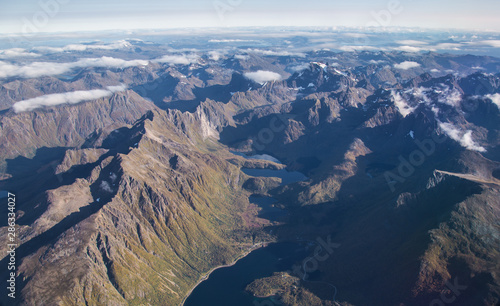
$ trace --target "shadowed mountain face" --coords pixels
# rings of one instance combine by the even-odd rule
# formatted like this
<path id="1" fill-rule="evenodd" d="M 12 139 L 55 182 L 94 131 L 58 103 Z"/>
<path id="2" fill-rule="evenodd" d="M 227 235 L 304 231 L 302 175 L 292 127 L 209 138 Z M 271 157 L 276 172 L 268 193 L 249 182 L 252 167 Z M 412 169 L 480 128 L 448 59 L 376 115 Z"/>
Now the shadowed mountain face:
<path id="1" fill-rule="evenodd" d="M 499 256 L 500 182 L 500 60 L 491 57 L 377 52 L 339 53 L 320 51 L 301 56 L 224 55 L 222 59 L 210 61 L 205 58 L 186 65 L 150 64 L 143 69 L 127 68 L 120 71 L 85 69 L 68 81 L 49 77 L 1 82 L 0 149 L 2 176 L 0 189 L 17 193 L 18 233 L 17 268 L 19 305 L 123 304 L 178 305 L 209 270 L 229 263 L 266 241 L 331 241 L 338 247 L 329 253 L 326 246 L 309 252 L 315 266 L 305 271 L 300 260 L 291 271 L 252 281 L 246 289 L 258 296 L 276 295 L 285 305 L 414 305 L 446 303 L 453 298 L 454 305 L 496 305 L 500 300 Z M 128 89 L 97 100 L 47 107 L 16 113 L 11 108 L 14 102 L 48 94 L 110 86 L 119 82 L 127 83 Z M 252 194 L 272 196 L 288 213 L 277 222 L 259 218 L 259 208 L 248 200 Z M 286 184 L 275 178 L 251 177 L 243 172 L 244 168 L 279 169 L 286 168 L 305 174 L 308 179 Z M 245 159 L 234 152 L 273 156 L 262 159 Z M 497 74 L 471 72 L 473 66 L 486 67 Z M 7 265 L 6 246 L 2 246 L 2 265 Z M 0 220 L 2 234 L 7 234 L 6 220 Z M 414 68 L 404 69 L 403 62 L 415 62 Z M 337 290 L 335 301 L 331 300 L 332 285 Z M 3 295 L 1 302 L 7 306 L 11 301 Z"/>

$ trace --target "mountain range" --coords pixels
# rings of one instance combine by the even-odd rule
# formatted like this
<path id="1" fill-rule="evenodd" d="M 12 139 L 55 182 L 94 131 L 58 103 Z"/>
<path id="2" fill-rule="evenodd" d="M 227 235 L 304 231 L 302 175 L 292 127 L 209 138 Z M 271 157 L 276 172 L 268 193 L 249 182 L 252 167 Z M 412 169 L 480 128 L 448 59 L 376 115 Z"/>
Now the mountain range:
<path id="1" fill-rule="evenodd" d="M 280 282 L 276 276 L 255 280 L 247 289 L 257 296 L 269 291 L 287 305 L 443 305 L 453 298 L 454 305 L 497 305 L 500 300 L 500 77 L 500 59 L 488 56 L 374 51 L 337 52 L 322 50 L 296 55 L 268 55 L 238 50 L 215 58 L 205 53 L 185 64 L 151 62 L 147 65 L 118 68 L 84 67 L 70 76 L 10 77 L 0 80 L 0 189 L 17 194 L 17 305 L 179 305 L 202 278 L 215 267 L 227 265 L 265 243 L 302 240 L 315 241 L 320 236 L 341 246 L 318 263 L 308 282 L 292 270 L 278 272 L 294 281 Z M 254 193 L 273 197 L 289 214 L 279 222 L 259 217 L 259 207 L 248 200 Z M 283 186 L 277 178 L 245 175 L 244 169 L 285 169 L 303 173 L 308 179 Z M 52 95 L 103 90 L 102 97 L 74 102 L 69 94 L 62 103 L 52 102 Z M 248 159 L 234 153 L 271 156 L 278 160 Z M 7 246 L 2 246 L 1 266 L 8 264 Z M 336 284 L 336 300 L 331 301 L 331 288 L 324 284 Z M 0 229 L 5 237 L 8 230 L 5 217 Z M 1 303 L 13 305 L 4 293 Z M 112 91 L 110 86 L 123 86 L 122 90 Z M 20 100 L 29 108 L 19 109 Z"/>

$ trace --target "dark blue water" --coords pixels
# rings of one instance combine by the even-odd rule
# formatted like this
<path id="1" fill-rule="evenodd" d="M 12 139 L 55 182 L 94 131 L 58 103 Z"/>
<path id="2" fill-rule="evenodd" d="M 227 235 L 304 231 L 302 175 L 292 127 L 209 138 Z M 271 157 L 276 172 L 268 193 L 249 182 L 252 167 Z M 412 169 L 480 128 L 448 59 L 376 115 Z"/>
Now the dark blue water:
<path id="1" fill-rule="evenodd" d="M 210 275 L 208 279 L 198 285 L 183 305 L 190 306 L 254 306 L 260 304 L 254 302 L 264 301 L 265 299 L 253 297 L 252 295 L 244 291 L 246 286 L 256 279 L 271 276 L 274 272 L 290 270 L 293 264 L 304 258 L 308 255 L 306 247 L 297 243 L 287 242 L 273 244 L 268 246 L 254 251 L 247 256 L 240 260 L 233 266 L 216 270 Z"/>
<path id="2" fill-rule="evenodd" d="M 295 171 L 288 171 L 285 169 L 278 170 L 268 169 L 258 169 L 242 168 L 242 171 L 246 174 L 250 176 L 259 177 L 278 177 L 282 179 L 281 185 L 285 185 L 301 181 L 309 179 L 303 174 L 299 172 Z M 266 154 L 260 155 L 255 155 L 251 156 L 244 153 L 232 151 L 230 152 L 236 155 L 241 156 L 247 159 L 253 159 L 270 160 L 280 164 L 282 164 L 279 160 L 272 156 Z"/>
<path id="3" fill-rule="evenodd" d="M 265 196 L 253 195 L 249 197 L 249 202 L 257 205 L 262 208 L 258 215 L 261 218 L 266 219 L 272 221 L 280 221 L 288 214 L 287 211 L 279 207 L 272 205 L 277 202 L 274 198 Z"/>

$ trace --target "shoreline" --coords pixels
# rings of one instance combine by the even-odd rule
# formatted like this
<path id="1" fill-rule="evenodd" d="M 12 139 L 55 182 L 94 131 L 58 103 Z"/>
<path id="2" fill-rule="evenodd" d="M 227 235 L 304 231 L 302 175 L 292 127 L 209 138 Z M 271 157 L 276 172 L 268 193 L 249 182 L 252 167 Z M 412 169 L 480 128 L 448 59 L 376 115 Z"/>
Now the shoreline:
<path id="1" fill-rule="evenodd" d="M 273 243 L 272 241 L 268 242 L 264 242 L 258 243 L 252 246 L 252 248 L 236 258 L 234 261 L 229 264 L 218 266 L 213 268 L 203 275 L 196 283 L 186 294 L 182 300 L 179 304 L 179 306 L 184 306 L 184 304 L 187 299 L 198 286 L 204 281 L 208 279 L 211 274 L 215 271 L 219 269 L 233 266 L 240 260 L 247 256 L 254 251 L 261 248 Z"/>

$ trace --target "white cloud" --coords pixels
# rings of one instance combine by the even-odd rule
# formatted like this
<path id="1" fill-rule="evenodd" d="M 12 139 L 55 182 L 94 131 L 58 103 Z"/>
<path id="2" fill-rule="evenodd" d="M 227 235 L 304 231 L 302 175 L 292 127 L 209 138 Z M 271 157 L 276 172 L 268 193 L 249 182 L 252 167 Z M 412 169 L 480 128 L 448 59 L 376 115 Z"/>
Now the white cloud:
<path id="1" fill-rule="evenodd" d="M 109 44 L 73 44 L 67 45 L 63 47 L 36 47 L 33 49 L 45 52 L 67 52 L 75 51 L 98 50 L 116 50 L 133 47 L 129 42 L 124 40 L 120 40 Z"/>
<path id="2" fill-rule="evenodd" d="M 154 62 L 165 63 L 167 63 L 171 65 L 181 64 L 182 65 L 187 65 L 198 62 L 199 58 L 199 56 L 195 54 L 184 54 L 182 55 L 165 55 L 159 59 L 155 59 Z"/>
<path id="3" fill-rule="evenodd" d="M 492 95 L 491 94 L 484 96 L 489 99 L 495 104 L 496 104 L 500 111 L 500 94 L 498 93 L 496 93 Z"/>
<path id="4" fill-rule="evenodd" d="M 335 42 L 331 42 L 327 43 L 322 43 L 317 45 L 313 45 L 306 47 L 302 47 L 301 50 L 314 51 L 324 50 L 339 49 L 339 44 Z"/>
<path id="5" fill-rule="evenodd" d="M 263 50 L 259 49 L 248 49 L 245 51 L 252 53 L 256 53 L 261 54 L 267 56 L 292 56 L 305 57 L 305 54 L 303 53 L 294 52 L 284 51 Z"/>
<path id="6" fill-rule="evenodd" d="M 500 40 L 481 40 L 483 41 L 472 42 L 468 42 L 468 44 L 480 46 L 487 46 L 491 47 L 500 48 Z"/>
<path id="7" fill-rule="evenodd" d="M 211 60 L 218 61 L 225 55 L 225 53 L 220 51 L 214 50 L 208 52 L 208 55 Z"/>
<path id="8" fill-rule="evenodd" d="M 369 46 L 365 46 L 359 45 L 361 46 L 342 46 L 337 49 L 348 52 L 361 51 L 373 51 L 380 50 L 384 51 L 385 49 L 386 48 Z"/>
<path id="9" fill-rule="evenodd" d="M 246 78 L 258 83 L 262 84 L 266 82 L 273 81 L 277 81 L 282 79 L 282 77 L 280 74 L 270 71 L 266 71 L 260 70 L 256 72 L 248 72 L 243 74 Z"/>
<path id="10" fill-rule="evenodd" d="M 149 61 L 145 60 L 125 60 L 117 58 L 102 56 L 104 57 L 98 58 L 92 58 L 82 59 L 76 62 L 75 67 L 97 67 L 118 68 L 125 68 L 133 66 L 144 66 L 148 65 Z"/>
<path id="11" fill-rule="evenodd" d="M 368 37 L 368 35 L 363 33 L 355 33 L 350 32 L 346 33 L 341 33 L 341 35 L 349 37 L 358 38 L 364 38 Z"/>
<path id="12" fill-rule="evenodd" d="M 34 78 L 44 76 L 60 75 L 68 72 L 75 68 L 97 67 L 116 68 L 124 68 L 134 66 L 148 65 L 148 61 L 144 60 L 129 60 L 131 61 L 116 58 L 104 56 L 100 58 L 89 58 L 81 59 L 75 62 L 68 63 L 46 62 L 34 62 L 24 66 L 20 66 L 15 64 L 11 64 L 6 62 L 0 61 L 0 78 L 16 77 L 29 78 Z"/>
<path id="13" fill-rule="evenodd" d="M 452 139 L 460 143 L 460 145 L 470 150 L 481 152 L 486 152 L 486 149 L 482 147 L 477 145 L 474 141 L 472 137 L 472 130 L 467 130 L 466 132 L 462 132 L 451 123 L 445 123 L 439 122 L 439 126 L 443 132 L 447 135 Z"/>
<path id="14" fill-rule="evenodd" d="M 500 40 L 486 40 L 484 41 L 483 42 L 483 43 L 492 47 L 499 48 L 500 48 Z"/>
<path id="15" fill-rule="evenodd" d="M 78 91 L 46 95 L 22 101 L 15 103 L 12 107 L 16 113 L 33 110 L 37 108 L 55 106 L 65 104 L 75 104 L 86 101 L 94 100 L 111 96 L 113 93 L 126 90 L 126 85 L 119 85 L 117 86 L 108 86 L 107 89 L 99 89 L 84 91 Z"/>
<path id="16" fill-rule="evenodd" d="M 411 61 L 405 61 L 399 64 L 394 64 L 394 68 L 398 69 L 407 70 L 412 68 L 416 68 L 421 66 L 419 63 Z"/>
<path id="17" fill-rule="evenodd" d="M 408 42 L 407 44 L 402 44 L 402 46 L 394 48 L 394 50 L 404 51 L 409 52 L 428 51 L 445 50 L 461 50 L 459 49 L 465 45 L 458 43 L 441 43 L 434 45 L 428 45 L 427 43 L 419 44 L 413 44 L 410 42 L 419 42 L 417 41 L 413 41 L 409 40 L 411 41 L 400 41 L 397 43 Z"/>
<path id="18" fill-rule="evenodd" d="M 392 95 L 395 105 L 399 111 L 402 116 L 405 117 L 411 113 L 417 108 L 415 107 L 410 107 L 407 102 L 407 101 L 404 100 L 399 93 L 395 93 L 393 90 L 391 94 Z"/>
<path id="19" fill-rule="evenodd" d="M 433 107 L 432 105 L 431 110 L 434 114 L 436 118 L 437 117 L 439 116 L 439 112 L 440 112 L 439 108 L 438 108 L 434 106 Z"/>
<path id="20" fill-rule="evenodd" d="M 102 181 L 100 185 L 101 190 L 105 191 L 109 193 L 112 193 L 113 191 L 110 185 L 107 181 Z"/>
<path id="21" fill-rule="evenodd" d="M 303 64 L 299 64 L 294 66 L 289 67 L 289 69 L 295 72 L 303 71 L 304 70 L 310 68 L 310 63 L 301 63 Z"/>
<path id="22" fill-rule="evenodd" d="M 463 45 L 458 43 L 441 43 L 434 46 L 435 49 L 442 50 L 453 50 L 457 51 L 460 50 L 461 47 L 463 47 Z"/>
<path id="23" fill-rule="evenodd" d="M 247 55 L 236 54 L 235 56 L 234 54 L 234 58 L 236 59 L 243 60 L 248 60 L 249 56 Z"/>
<path id="24" fill-rule="evenodd" d="M 458 90 L 454 88 L 452 89 L 448 86 L 444 84 L 440 84 L 440 86 L 431 88 L 420 87 L 412 89 L 411 91 L 413 95 L 418 101 L 420 103 L 424 103 L 429 106 L 430 105 L 437 103 L 445 104 L 456 108 L 460 107 L 462 99 L 462 95 Z M 429 96 L 428 93 L 433 93 L 436 95 Z"/>
<path id="25" fill-rule="evenodd" d="M 430 45 L 426 42 L 413 40 L 404 40 L 396 42 L 402 46 L 394 48 L 394 50 L 409 52 L 429 51 L 446 50 L 460 50 L 464 45 L 460 43 L 441 43 L 434 45 Z"/>
<path id="26" fill-rule="evenodd" d="M 431 90 L 431 89 L 423 87 L 418 87 L 413 90 L 413 95 L 418 99 L 419 103 L 424 103 L 428 105 L 429 104 L 432 102 L 428 96 L 427 97 L 427 92 Z"/>
<path id="27" fill-rule="evenodd" d="M 414 53 L 419 52 L 426 49 L 424 49 L 417 47 L 405 45 L 404 46 L 396 47 L 395 50 L 406 52 L 410 52 Z"/>
<path id="28" fill-rule="evenodd" d="M 413 40 L 401 40 L 396 42 L 401 45 L 409 45 L 414 46 L 427 45 L 428 43 L 423 41 Z"/>
<path id="29" fill-rule="evenodd" d="M 251 40 L 233 39 L 212 39 L 207 42 L 214 43 L 224 43 L 241 42 L 251 42 L 255 40 Z"/>
<path id="30" fill-rule="evenodd" d="M 456 107 L 460 106 L 460 103 L 462 99 L 460 92 L 456 89 L 451 90 L 451 91 L 448 89 L 443 92 L 443 94 L 440 94 L 438 98 L 438 102 L 441 103 Z"/>
<path id="31" fill-rule="evenodd" d="M 385 60 L 370 60 L 369 63 L 372 64 L 377 65 L 382 64 L 386 62 Z"/>
<path id="32" fill-rule="evenodd" d="M 5 59 L 20 57 L 38 57 L 41 55 L 40 54 L 29 52 L 22 48 L 10 48 L 12 49 L 0 50 L 0 58 Z"/>

